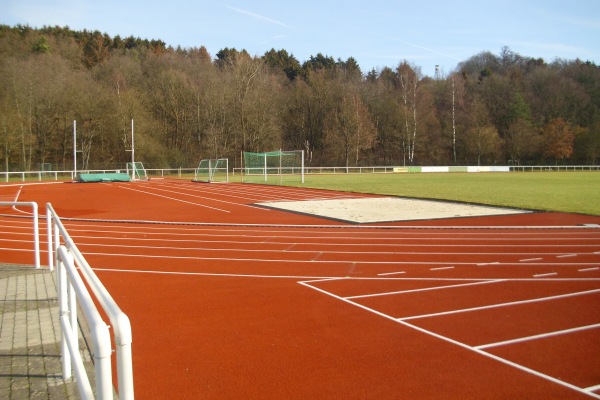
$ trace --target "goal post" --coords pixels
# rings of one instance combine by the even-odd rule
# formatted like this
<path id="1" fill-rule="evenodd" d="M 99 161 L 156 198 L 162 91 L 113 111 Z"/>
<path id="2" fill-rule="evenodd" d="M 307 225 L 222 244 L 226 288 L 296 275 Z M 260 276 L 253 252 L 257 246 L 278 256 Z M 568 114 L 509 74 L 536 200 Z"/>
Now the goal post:
<path id="1" fill-rule="evenodd" d="M 229 182 L 229 166 L 227 158 L 221 158 L 219 159 L 202 159 L 199 164 L 194 173 L 194 182 Z"/>
<path id="2" fill-rule="evenodd" d="M 149 179 L 146 171 L 144 167 L 142 162 L 127 162 L 126 166 L 127 172 L 127 173 L 131 178 L 133 180 L 147 180 Z"/>
<path id="3" fill-rule="evenodd" d="M 252 152 L 243 152 L 242 182 L 253 182 L 257 183 L 261 182 L 282 184 L 287 183 L 304 183 L 304 150 L 286 151 L 279 150 L 275 151 L 258 153 Z"/>

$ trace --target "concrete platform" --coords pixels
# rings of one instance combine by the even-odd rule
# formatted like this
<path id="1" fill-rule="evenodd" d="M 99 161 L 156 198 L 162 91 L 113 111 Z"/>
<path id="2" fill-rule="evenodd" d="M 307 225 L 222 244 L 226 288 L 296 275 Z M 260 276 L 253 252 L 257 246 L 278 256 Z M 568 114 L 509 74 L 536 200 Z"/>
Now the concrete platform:
<path id="1" fill-rule="evenodd" d="M 20 266 L 0 263 L 0 398 L 9 400 L 38 399 L 58 400 L 79 398 L 76 386 L 71 379 L 67 383 L 62 377 L 60 350 L 60 328 L 58 306 L 54 274 L 45 269 L 36 269 L 30 266 Z"/>

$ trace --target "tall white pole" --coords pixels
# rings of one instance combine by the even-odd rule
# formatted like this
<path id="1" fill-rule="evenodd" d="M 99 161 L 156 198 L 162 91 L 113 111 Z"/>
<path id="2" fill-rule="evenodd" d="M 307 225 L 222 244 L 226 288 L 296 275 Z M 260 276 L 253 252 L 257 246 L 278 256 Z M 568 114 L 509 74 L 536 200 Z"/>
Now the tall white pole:
<path id="1" fill-rule="evenodd" d="M 302 158 L 301 165 L 301 183 L 305 184 L 304 183 L 304 150 L 302 150 L 301 153 L 301 160 Z"/>
<path id="2" fill-rule="evenodd" d="M 131 123 L 131 139 L 132 147 L 131 151 L 132 157 L 132 174 L 131 179 L 134 180 L 135 180 L 135 169 L 136 169 L 135 165 L 134 148 L 135 150 L 134 141 L 134 121 L 132 118 Z"/>
<path id="3" fill-rule="evenodd" d="M 76 147 L 76 120 L 74 120 L 73 123 L 73 151 L 74 167 L 73 165 L 74 174 L 73 179 L 77 179 L 77 161 L 76 152 L 77 154 Z"/>

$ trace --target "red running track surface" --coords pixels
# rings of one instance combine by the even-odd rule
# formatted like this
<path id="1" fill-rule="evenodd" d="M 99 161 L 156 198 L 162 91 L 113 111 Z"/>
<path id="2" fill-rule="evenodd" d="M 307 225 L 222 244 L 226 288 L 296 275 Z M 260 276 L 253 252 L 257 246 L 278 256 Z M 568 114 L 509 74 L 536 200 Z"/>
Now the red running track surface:
<path id="1" fill-rule="evenodd" d="M 346 198 L 364 195 L 304 189 L 232 184 L 194 184 L 174 179 L 145 182 L 88 184 L 0 185 L 0 199 L 52 204 L 86 258 L 132 323 L 135 393 L 139 399 L 254 398 L 289 398 L 504 399 L 508 398 L 547 399 L 600 398 L 600 227 L 600 218 L 574 214 L 546 213 L 357 225 L 253 206 L 264 201 Z M 4 209 L 0 218 L 1 262 L 31 263 L 31 221 L 20 217 L 29 210 Z"/>

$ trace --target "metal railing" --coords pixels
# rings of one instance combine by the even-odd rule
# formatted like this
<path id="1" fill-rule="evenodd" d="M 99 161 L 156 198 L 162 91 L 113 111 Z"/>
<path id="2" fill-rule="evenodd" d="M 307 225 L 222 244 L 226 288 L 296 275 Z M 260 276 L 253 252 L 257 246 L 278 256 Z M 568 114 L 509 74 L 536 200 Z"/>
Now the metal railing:
<path id="1" fill-rule="evenodd" d="M 112 354 L 111 343 L 108 326 L 102 319 L 86 286 L 86 282 L 109 319 L 113 329 L 116 349 L 116 371 L 118 379 L 118 395 L 121 400 L 129 400 L 134 398 L 132 359 L 132 333 L 129 319 L 120 309 L 81 253 L 49 202 L 46 206 L 48 229 L 48 260 L 50 269 L 57 264 L 59 306 L 62 331 L 61 350 L 63 365 L 63 378 L 69 379 L 74 371 L 81 396 L 85 398 L 93 398 L 93 390 L 84 369 L 78 344 L 77 325 L 77 303 L 79 303 L 86 321 L 89 326 L 92 339 L 96 381 L 96 395 L 98 399 L 113 399 L 111 355 Z"/>
<path id="2" fill-rule="evenodd" d="M 417 169 L 426 169 L 429 167 L 372 166 L 348 167 L 315 167 L 305 166 L 304 169 L 305 174 L 347 174 L 392 173 L 398 170 L 405 170 L 408 172 L 418 172 Z M 6 182 L 13 181 L 46 181 L 71 180 L 75 179 L 74 172 L 69 170 L 62 171 L 52 171 L 0 172 L 0 178 Z M 554 171 L 570 172 L 571 171 L 600 171 L 600 165 L 547 165 L 519 166 L 511 165 L 506 167 L 512 172 L 531 172 Z M 144 168 L 149 177 L 184 177 L 193 176 L 196 168 L 178 168 Z M 122 171 L 118 169 L 99 169 L 97 170 L 84 170 L 76 171 L 79 173 L 116 173 Z M 450 172 L 461 172 L 468 169 L 468 166 L 453 166 L 448 168 Z M 242 173 L 242 168 L 229 168 L 234 175 Z M 485 166 L 481 166 L 477 168 L 485 168 Z"/>
<path id="3" fill-rule="evenodd" d="M 40 268 L 40 257 L 39 234 L 38 209 L 38 204 L 35 202 L 0 202 L 0 206 L 16 207 L 17 206 L 25 206 L 32 207 L 33 223 L 34 252 L 34 262 L 35 268 Z"/>

